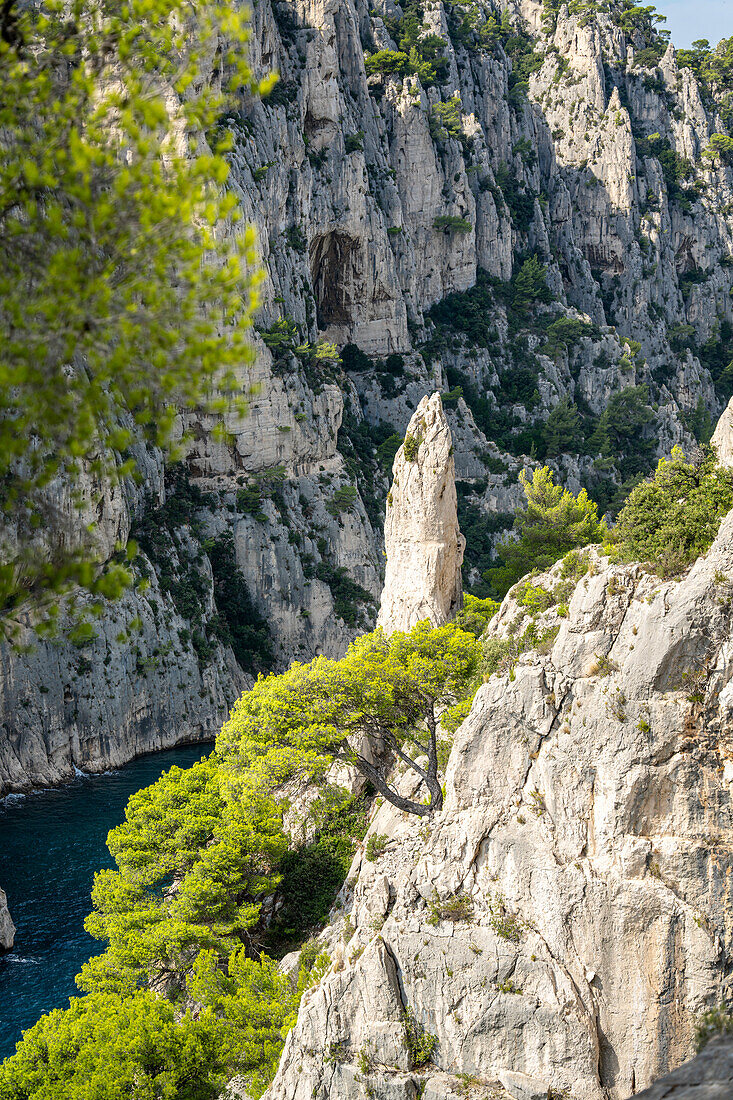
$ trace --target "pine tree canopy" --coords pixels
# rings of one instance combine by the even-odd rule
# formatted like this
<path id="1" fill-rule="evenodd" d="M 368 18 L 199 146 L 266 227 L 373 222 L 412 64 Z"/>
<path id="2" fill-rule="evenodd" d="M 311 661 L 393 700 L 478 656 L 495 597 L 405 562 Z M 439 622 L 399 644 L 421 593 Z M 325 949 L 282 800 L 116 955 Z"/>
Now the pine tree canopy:
<path id="1" fill-rule="evenodd" d="M 243 367 L 251 355 L 245 335 L 256 296 L 252 231 L 221 228 L 235 218 L 234 197 L 225 193 L 227 130 L 217 122 L 234 93 L 255 88 L 246 60 L 247 25 L 235 0 L 213 0 L 193 6 L 178 0 L 121 3 L 115 0 L 54 0 L 37 6 L 12 1 L 4 5 L 0 41 L 0 440 L 0 505 L 3 515 L 0 549 L 0 617 L 6 628 L 20 608 L 79 585 L 99 596 L 116 596 L 131 577 L 122 562 L 100 575 L 94 526 L 64 542 L 47 535 L 59 525 L 59 511 L 96 500 L 105 479 L 132 476 L 145 441 L 167 447 L 178 410 L 203 405 L 213 410 L 244 409 Z M 222 82 L 210 78 L 213 65 Z"/>

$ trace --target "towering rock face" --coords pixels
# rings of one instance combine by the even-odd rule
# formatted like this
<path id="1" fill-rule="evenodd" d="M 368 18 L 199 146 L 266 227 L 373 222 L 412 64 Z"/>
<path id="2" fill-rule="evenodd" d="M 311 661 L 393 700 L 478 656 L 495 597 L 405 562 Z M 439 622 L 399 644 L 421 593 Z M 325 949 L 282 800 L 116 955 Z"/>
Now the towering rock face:
<path id="1" fill-rule="evenodd" d="M 209 540 L 231 535 L 238 575 L 270 628 L 274 665 L 343 651 L 352 637 L 374 625 L 383 562 L 381 526 L 388 483 L 381 447 L 405 428 L 425 394 L 441 392 L 452 434 L 470 582 L 477 582 L 520 501 L 517 472 L 546 452 L 574 492 L 584 483 L 604 509 L 618 486 L 718 416 L 729 394 L 721 369 L 733 356 L 733 169 L 702 157 L 712 135 L 725 125 L 713 97 L 647 27 L 630 27 L 617 12 L 525 0 L 503 5 L 516 33 L 500 26 L 502 7 L 489 0 L 464 5 L 424 0 L 405 9 L 438 60 L 427 65 L 379 63 L 379 52 L 405 53 L 399 6 L 388 0 L 260 0 L 252 12 L 252 61 L 259 74 L 277 68 L 282 81 L 264 102 L 245 98 L 220 124 L 232 130 L 231 185 L 244 220 L 256 226 L 264 272 L 254 366 L 242 370 L 242 384 L 257 387 L 248 419 L 231 423 L 231 446 L 214 437 L 212 418 L 191 413 L 188 470 L 208 501 L 181 527 L 179 549 L 142 562 L 151 589 L 132 598 L 124 614 L 110 607 L 90 644 L 41 644 L 31 658 L 5 649 L 0 717 L 0 790 L 71 774 L 73 765 L 102 767 L 138 752 L 213 731 L 252 668 L 238 659 L 221 624 L 230 574 L 213 576 Z M 162 457 L 144 452 L 142 487 L 90 486 L 81 523 L 94 519 L 99 540 L 110 549 L 163 501 Z M 586 445 L 612 402 L 613 462 L 598 470 Z M 343 355 L 340 366 L 325 345 L 332 340 Z M 129 622 L 143 627 L 129 645 Z"/>
<path id="2" fill-rule="evenodd" d="M 393 482 L 388 496 L 385 526 L 386 574 L 377 624 L 388 633 L 409 630 L 418 622 L 426 619 L 437 627 L 451 619 L 460 606 L 462 593 L 461 571 L 465 542 L 458 525 L 452 435 L 443 411 L 440 395 L 436 393 L 421 401 L 408 426 L 405 440 L 397 452 L 393 466 Z"/>
<path id="3" fill-rule="evenodd" d="M 131 589 L 95 626 L 95 636 L 82 645 L 38 641 L 29 631 L 21 638 L 34 648 L 20 658 L 10 647 L 0 647 L 0 708 L 4 721 L 0 744 L 0 794 L 30 786 L 55 784 L 74 778 L 75 768 L 95 772 L 122 765 L 138 755 L 183 743 L 214 738 L 237 694 L 251 682 L 238 665 L 231 649 L 214 638 L 209 651 L 197 651 L 191 637 L 190 622 L 181 616 L 169 591 L 163 590 L 150 563 L 146 563 L 151 585 L 144 595 Z M 207 558 L 200 563 L 202 628 L 214 619 L 213 579 Z M 190 582 L 190 575 L 182 570 L 177 584 Z"/>
<path id="4" fill-rule="evenodd" d="M 11 918 L 7 905 L 7 899 L 4 891 L 0 888 L 0 953 L 10 950 L 13 946 L 15 933 L 15 927 Z"/>
<path id="5" fill-rule="evenodd" d="M 525 1073 L 539 1088 L 591 1100 L 623 1100 L 691 1057 L 695 1018 L 731 994 L 733 837 L 733 514 L 729 515 L 710 551 L 679 581 L 663 581 L 635 566 L 620 566 L 590 550 L 513 589 L 490 625 L 493 647 L 503 658 L 497 672 L 479 689 L 468 717 L 457 731 L 447 769 L 445 807 L 429 824 L 383 805 L 371 828 L 388 838 L 385 854 L 373 862 L 358 854 L 333 924 L 324 937 L 334 959 L 330 974 L 305 998 L 270 1094 L 271 1100 L 348 1100 L 370 1094 L 395 1100 L 460 1095 L 461 1073 L 488 1085 L 502 1079 L 510 1094 Z M 435 1042 L 426 1065 L 414 1069 L 402 1021 L 408 1008 Z M 531 616 L 528 606 L 547 608 Z"/>

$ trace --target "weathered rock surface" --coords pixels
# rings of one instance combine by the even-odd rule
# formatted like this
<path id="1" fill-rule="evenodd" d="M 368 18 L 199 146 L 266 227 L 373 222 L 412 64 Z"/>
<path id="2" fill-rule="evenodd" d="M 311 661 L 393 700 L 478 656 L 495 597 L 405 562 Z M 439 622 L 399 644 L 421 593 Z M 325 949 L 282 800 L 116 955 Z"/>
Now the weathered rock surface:
<path id="1" fill-rule="evenodd" d="M 561 11 L 544 23 L 539 0 L 509 5 L 532 39 L 532 72 L 524 92 L 508 34 L 486 49 L 457 32 L 454 5 L 425 0 L 424 25 L 442 40 L 443 77 L 421 84 L 415 75 L 367 75 L 365 55 L 395 46 L 392 0 L 260 0 L 252 12 L 252 62 L 259 74 L 276 67 L 282 83 L 265 102 L 245 98 L 224 124 L 232 130 L 231 184 L 244 220 L 256 226 L 265 273 L 254 366 L 242 369 L 242 385 L 257 387 L 248 419 L 230 423 L 231 446 L 213 437 L 213 419 L 196 413 L 185 418 L 194 442 L 186 463 L 195 480 L 217 496 L 203 521 L 212 534 L 233 533 L 237 562 L 255 606 L 270 624 L 277 665 L 323 652 L 337 656 L 357 633 L 372 626 L 381 582 L 381 524 L 389 482 L 377 446 L 403 431 L 425 394 L 442 392 L 453 437 L 464 533 L 478 531 L 469 548 L 469 581 L 475 584 L 521 499 L 516 473 L 544 446 L 545 421 L 564 399 L 583 412 L 580 436 L 586 439 L 611 399 L 631 387 L 651 419 L 623 445 L 648 444 L 647 464 L 676 444 L 692 445 L 691 427 L 719 414 L 724 393 L 712 375 L 733 356 L 730 328 L 733 318 L 733 169 L 711 168 L 701 155 L 723 123 L 688 69 L 680 69 L 671 47 L 653 68 L 639 33 L 626 34 L 610 14 Z M 231 698 L 219 671 L 230 660 L 216 638 L 205 639 L 212 656 L 192 667 L 190 652 L 173 637 L 169 658 L 130 676 L 113 608 L 100 626 L 110 676 L 94 669 L 95 726 L 83 729 L 84 755 L 102 761 L 214 728 Z M 78 755 L 74 707 L 63 702 L 79 654 L 42 647 L 49 673 L 41 681 L 35 659 L 5 652 L 6 689 L 0 711 L 0 784 L 24 785 L 68 773 Z M 92 519 L 100 552 L 110 552 L 144 510 L 161 504 L 163 491 L 161 455 L 141 451 L 143 486 L 85 486 L 80 528 Z M 637 470 L 620 464 L 603 477 L 570 438 L 551 461 L 574 492 L 584 483 L 597 499 Z M 517 261 L 533 252 L 542 260 L 553 301 L 523 312 L 508 308 Z M 455 302 L 443 317 L 426 315 L 433 304 L 477 281 L 496 280 L 490 303 Z M 61 538 L 73 541 L 64 486 L 52 486 L 48 506 Z M 449 100 L 456 105 L 458 124 L 442 134 L 436 115 Z M 546 339 L 554 316 L 574 325 L 572 338 Z M 317 349 L 330 340 L 349 352 L 341 368 Z M 682 181 L 669 175 L 672 153 L 691 162 L 690 175 Z M 169 676 L 186 683 L 190 674 L 198 702 L 171 686 Z M 154 619 L 153 593 L 140 596 L 141 618 Z M 148 693 L 169 700 L 152 724 Z M 18 692 L 11 686 L 43 683 L 49 694 Z M 180 628 L 193 637 L 199 627 L 189 616 Z M 296 327 L 286 339 L 277 327 L 290 319 Z M 482 17 L 500 9 L 480 0 Z M 34 750 L 16 750 L 21 733 Z M 154 564 L 159 583 L 166 580 L 166 567 Z"/>
<path id="2" fill-rule="evenodd" d="M 637 566 L 613 564 L 592 549 L 511 592 L 488 629 L 504 653 L 503 663 L 479 691 L 455 739 L 447 769 L 445 808 L 429 823 L 382 806 L 371 828 L 389 838 L 385 853 L 375 863 L 357 855 L 342 902 L 325 937 L 333 959 L 332 971 L 303 1000 L 297 1025 L 288 1038 L 270 1100 L 355 1100 L 369 1089 L 391 1100 L 412 1100 L 426 1081 L 464 1074 L 488 1085 L 516 1073 L 583 1100 L 623 1100 L 691 1057 L 695 1018 L 731 994 L 733 835 L 733 514 L 729 515 L 711 549 L 681 580 L 663 581 Z M 401 1021 L 407 1006 L 437 1042 L 429 1065 L 412 1070 Z"/>
<path id="3" fill-rule="evenodd" d="M 733 398 L 720 417 L 711 441 L 716 447 L 720 464 L 726 467 L 733 467 Z"/>
<path id="4" fill-rule="evenodd" d="M 204 664 L 191 643 L 187 620 L 182 619 L 169 593 L 162 591 L 154 571 L 149 568 L 150 588 L 143 594 L 130 589 L 95 626 L 95 637 L 83 646 L 61 641 L 39 641 L 28 632 L 19 639 L 34 648 L 20 658 L 7 647 L 0 647 L 0 710 L 5 721 L 0 741 L 0 797 L 9 790 L 21 790 L 31 783 L 49 785 L 74 778 L 74 769 L 97 772 L 124 764 L 138 755 L 182 743 L 214 738 L 238 694 L 250 683 L 227 646 L 218 643 Z M 208 579 L 208 604 L 204 616 L 214 615 L 211 574 L 202 563 L 203 577 Z"/>
<path id="5" fill-rule="evenodd" d="M 726 1038 L 711 1041 L 697 1057 L 662 1078 L 648 1089 L 636 1094 L 639 1100 L 728 1100 L 733 1094 L 733 1040 Z"/>
<path id="6" fill-rule="evenodd" d="M 14 943 L 15 927 L 11 918 L 7 905 L 7 898 L 3 890 L 0 888 L 0 954 L 11 949 Z"/>
<path id="7" fill-rule="evenodd" d="M 499 1072 L 499 1079 L 506 1092 L 515 1100 L 547 1100 L 552 1088 L 545 1082 L 521 1073 L 505 1070 Z"/>
<path id="8" fill-rule="evenodd" d="M 458 525 L 452 435 L 443 411 L 440 394 L 423 398 L 409 423 L 405 439 L 394 460 L 392 485 L 388 496 L 385 526 L 386 572 L 377 624 L 388 633 L 410 630 L 417 622 L 427 619 L 436 627 L 450 621 L 462 604 L 461 568 L 465 544 Z"/>

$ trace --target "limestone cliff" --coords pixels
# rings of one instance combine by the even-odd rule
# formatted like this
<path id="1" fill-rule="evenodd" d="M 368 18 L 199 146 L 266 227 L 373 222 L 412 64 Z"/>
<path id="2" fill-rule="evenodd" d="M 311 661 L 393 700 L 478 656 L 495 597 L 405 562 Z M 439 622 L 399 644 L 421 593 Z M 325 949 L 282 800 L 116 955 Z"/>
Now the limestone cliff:
<path id="1" fill-rule="evenodd" d="M 372 861 L 358 854 L 332 925 L 324 935 L 333 960 L 331 971 L 303 1001 L 297 1025 L 288 1039 L 270 1100 L 338 1100 L 375 1095 L 393 1100 L 460 1095 L 461 1082 L 499 1083 L 517 1097 L 524 1073 L 538 1088 L 588 1100 L 622 1100 L 691 1057 L 695 1018 L 731 993 L 733 830 L 733 514 L 727 517 L 711 550 L 680 580 L 664 581 L 634 565 L 615 565 L 591 548 L 512 590 L 488 628 L 499 667 L 476 694 L 470 714 L 456 733 L 447 771 L 445 807 L 429 824 L 383 805 L 370 829 L 388 838 L 384 854 Z M 419 1066 L 403 1029 L 406 1010 L 435 1038 L 430 1058 Z"/>
<path id="2" fill-rule="evenodd" d="M 654 1083 L 652 1087 L 636 1093 L 639 1100 L 724 1100 L 733 1095 L 733 1045 L 728 1037 L 723 1040 L 717 1040 L 709 1044 L 699 1056 Z"/>
<path id="3" fill-rule="evenodd" d="M 733 355 L 733 172 L 703 155 L 712 135 L 726 126 L 715 98 L 648 25 L 626 26 L 618 12 L 522 0 L 501 11 L 488 0 L 464 5 L 422 0 L 400 7 L 388 0 L 262 0 L 253 9 L 252 60 L 259 73 L 276 67 L 282 81 L 264 102 L 246 98 L 219 123 L 233 134 L 231 187 L 244 217 L 256 226 L 265 273 L 253 368 L 242 368 L 242 385 L 256 387 L 249 418 L 231 423 L 232 445 L 216 440 L 209 417 L 191 414 L 188 470 L 209 501 L 192 516 L 200 531 L 190 565 L 148 560 L 156 579 L 131 601 L 123 624 L 114 608 L 97 624 L 94 644 L 41 646 L 31 658 L 6 651 L 0 725 L 0 790 L 71 773 L 74 762 L 115 763 L 144 749 L 214 730 L 250 667 L 240 664 L 222 628 L 221 580 L 213 576 L 208 541 L 231 535 L 238 573 L 258 614 L 269 623 L 274 664 L 323 652 L 338 655 L 356 633 L 372 624 L 381 582 L 381 523 L 393 450 L 424 395 L 441 391 L 453 438 L 461 528 L 468 539 L 464 577 L 476 586 L 519 500 L 518 469 L 546 456 L 575 491 L 584 483 L 604 509 L 617 502 L 620 487 L 678 442 L 690 447 L 731 394 L 725 368 Z M 144 451 L 142 487 L 88 487 L 89 513 L 109 550 L 167 498 L 160 456 Z M 411 62 L 408 28 L 418 15 L 420 50 L 433 62 Z M 142 621 L 139 654 L 116 640 Z M 397 68 L 378 59 L 382 49 L 405 55 Z M 149 631 L 157 616 L 166 619 L 160 647 Z M 63 516 L 65 496 L 59 487 L 56 514 Z"/>
<path id="4" fill-rule="evenodd" d="M 189 621 L 181 616 L 170 593 L 163 590 L 153 569 L 141 561 L 152 582 L 144 595 L 131 590 L 94 626 L 94 636 L 84 644 L 40 642 L 25 634 L 33 649 L 21 658 L 8 648 L 0 648 L 0 706 L 5 720 L 0 741 L 0 794 L 33 784 L 48 785 L 72 779 L 75 768 L 95 772 L 123 764 L 140 754 L 187 742 L 213 738 L 228 714 L 228 705 L 248 683 L 230 648 L 215 640 L 210 652 L 196 651 Z M 205 625 L 214 615 L 211 571 L 202 564 L 202 621 Z"/>
<path id="5" fill-rule="evenodd" d="M 733 467 L 733 400 L 732 398 L 719 420 L 711 441 L 717 450 L 718 458 L 721 464 L 726 467 Z"/>
<path id="6" fill-rule="evenodd" d="M 465 542 L 458 525 L 452 437 L 443 410 L 439 393 L 423 398 L 409 423 L 405 439 L 394 460 L 392 485 L 388 495 L 385 529 L 386 574 L 377 624 L 388 633 L 399 630 L 408 631 L 419 621 L 426 619 L 437 627 L 451 620 L 461 605 L 462 590 L 461 571 Z"/>
<path id="7" fill-rule="evenodd" d="M 733 1094 L 733 1042 L 729 1039 L 719 1039 L 709 1043 L 698 1057 L 662 1078 L 651 1087 L 637 1094 L 639 1100 L 724 1100 Z"/>

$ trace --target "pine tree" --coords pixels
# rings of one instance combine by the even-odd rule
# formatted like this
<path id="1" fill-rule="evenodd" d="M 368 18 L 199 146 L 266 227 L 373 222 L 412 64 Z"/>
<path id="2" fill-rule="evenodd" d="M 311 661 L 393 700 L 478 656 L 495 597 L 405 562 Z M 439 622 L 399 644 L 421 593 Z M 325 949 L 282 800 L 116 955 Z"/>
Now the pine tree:
<path id="1" fill-rule="evenodd" d="M 718 466 L 715 448 L 707 448 L 700 463 L 687 462 L 681 448 L 675 446 L 670 459 L 661 459 L 652 478 L 642 482 L 633 489 L 620 514 L 611 536 L 622 558 L 647 563 L 663 576 L 675 576 L 707 549 L 717 534 L 722 519 L 733 506 L 733 472 Z"/>
<path id="2" fill-rule="evenodd" d="M 514 527 L 515 539 L 507 538 L 497 548 L 504 565 L 489 571 L 489 579 L 503 595 L 518 580 L 532 570 L 544 571 L 570 551 L 593 543 L 602 542 L 607 533 L 605 523 L 599 519 L 597 506 L 582 488 L 576 499 L 570 491 L 554 483 L 552 471 L 546 466 L 535 470 L 530 480 L 523 471 L 519 477 L 527 499 L 526 509 L 516 512 Z"/>
<path id="3" fill-rule="evenodd" d="M 220 234 L 221 223 L 233 215 L 234 197 L 225 194 L 227 129 L 218 119 L 234 89 L 253 84 L 245 59 L 246 27 L 235 0 L 212 0 L 192 7 L 179 0 L 150 0 L 143 6 L 91 0 L 32 5 L 9 0 L 0 32 L 0 329 L 0 501 L 4 521 L 0 552 L 0 625 L 6 627 L 24 605 L 80 584 L 100 596 L 115 596 L 131 577 L 120 563 L 101 581 L 93 532 L 75 548 L 49 553 L 37 534 L 59 522 L 52 508 L 59 480 L 70 487 L 76 505 L 82 471 L 96 480 L 135 473 L 134 444 L 141 437 L 164 446 L 169 443 L 177 409 L 204 404 L 213 410 L 243 406 L 241 365 L 249 360 L 246 330 L 254 300 L 252 234 Z M 205 73 L 216 50 L 227 90 L 220 94 Z"/>
<path id="4" fill-rule="evenodd" d="M 520 268 L 512 278 L 512 303 L 517 310 L 524 310 L 535 301 L 548 302 L 552 300 L 552 296 L 546 282 L 547 269 L 534 253 L 525 260 Z"/>
<path id="5" fill-rule="evenodd" d="M 577 408 L 566 395 L 551 411 L 546 422 L 544 431 L 547 454 L 551 457 L 566 452 L 577 451 L 580 434 L 580 415 Z"/>
<path id="6" fill-rule="evenodd" d="M 438 776 L 437 729 L 441 708 L 467 695 L 477 669 L 480 650 L 474 636 L 449 625 L 434 630 L 426 620 L 407 633 L 396 633 L 387 638 L 380 629 L 354 641 L 341 661 L 320 657 L 306 665 L 294 664 L 286 673 L 262 678 L 240 698 L 217 740 L 217 749 L 225 759 L 235 791 L 239 772 L 246 784 L 269 788 L 295 778 L 323 776 L 335 759 L 358 769 L 387 801 L 407 812 L 422 816 L 442 807 L 443 796 Z M 397 758 L 418 777 L 427 797 L 424 803 L 402 795 L 388 780 L 389 757 Z"/>

